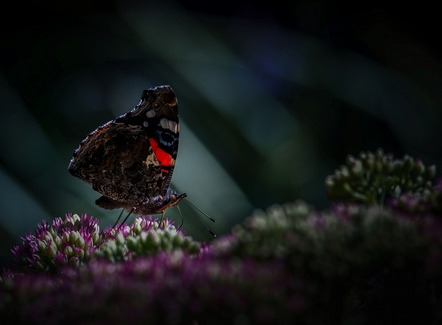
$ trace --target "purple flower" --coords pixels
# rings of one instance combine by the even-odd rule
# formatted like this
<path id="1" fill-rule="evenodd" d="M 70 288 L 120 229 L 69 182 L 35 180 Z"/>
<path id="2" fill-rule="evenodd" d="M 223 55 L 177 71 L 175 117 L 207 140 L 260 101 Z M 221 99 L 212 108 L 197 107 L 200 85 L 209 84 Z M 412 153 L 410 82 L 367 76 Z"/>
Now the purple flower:
<path id="1" fill-rule="evenodd" d="M 185 234 L 182 230 L 176 229 L 171 220 L 165 219 L 162 225 L 159 224 L 158 219 L 153 219 L 152 216 L 146 217 L 136 217 L 131 225 L 123 225 L 117 230 L 110 228 L 105 229 L 103 233 L 104 242 L 96 252 L 99 257 L 104 257 L 112 261 L 125 261 L 137 258 L 141 256 L 147 256 L 154 255 L 162 251 L 182 250 L 192 254 L 196 254 L 200 252 L 200 244 Z"/>
<path id="2" fill-rule="evenodd" d="M 22 238 L 22 246 L 16 246 L 11 250 L 13 254 L 13 258 L 10 264 L 11 269 L 18 272 L 33 271 L 54 271 L 61 266 L 69 265 L 76 266 L 83 264 L 88 261 L 92 257 L 100 239 L 98 221 L 95 219 L 86 215 L 79 217 L 78 215 L 67 214 L 64 219 L 57 218 L 50 224 L 45 221 L 38 225 L 34 235 L 29 234 Z"/>
<path id="3" fill-rule="evenodd" d="M 200 244 L 175 227 L 170 220 L 165 219 L 164 224 L 160 226 L 158 220 L 151 217 L 136 217 L 131 225 L 124 224 L 116 229 L 109 227 L 100 233 L 97 219 L 85 215 L 81 216 L 68 214 L 64 219 L 58 218 L 50 224 L 45 221 L 38 225 L 34 235 L 29 234 L 22 238 L 22 245 L 12 248 L 13 258 L 10 264 L 11 270 L 16 272 L 35 271 L 47 271 L 54 272 L 63 266 L 79 266 L 98 257 L 108 259 L 112 261 L 122 261 L 156 254 L 161 251 L 166 250 L 170 251 L 179 249 L 195 255 L 200 252 Z"/>
<path id="4" fill-rule="evenodd" d="M 4 321 L 20 318 L 23 323 L 43 324 L 52 323 L 62 323 L 76 324 L 86 322 L 90 324 L 121 323 L 158 323 L 162 324 L 207 323 L 220 324 L 231 323 L 242 319 L 251 323 L 272 323 L 290 320 L 302 312 L 306 305 L 301 285 L 288 274 L 281 263 L 275 261 L 259 263 L 250 259 L 238 260 L 230 260 L 218 259 L 210 255 L 192 256 L 182 251 L 160 252 L 151 258 L 142 258 L 122 263 L 113 263 L 107 260 L 97 260 L 89 263 L 82 268 L 65 268 L 57 275 L 30 274 L 13 278 L 9 285 L 10 291 L 0 286 L 0 309 Z M 15 308 L 1 310 L 11 303 Z"/>

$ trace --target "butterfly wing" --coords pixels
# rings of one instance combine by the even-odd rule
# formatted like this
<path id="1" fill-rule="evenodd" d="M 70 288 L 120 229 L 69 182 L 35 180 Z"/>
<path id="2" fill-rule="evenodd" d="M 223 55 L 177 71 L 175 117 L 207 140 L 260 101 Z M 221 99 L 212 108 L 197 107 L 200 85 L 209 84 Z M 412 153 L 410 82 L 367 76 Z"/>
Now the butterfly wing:
<path id="1" fill-rule="evenodd" d="M 140 103 L 131 111 L 100 127 L 87 136 L 75 152 L 68 168 L 71 174 L 91 184 L 94 190 L 104 195 L 96 203 L 105 208 L 112 209 L 121 207 L 127 209 L 141 206 L 147 199 L 167 193 L 175 164 L 178 149 L 179 127 L 177 101 L 172 89 L 168 85 L 144 90 Z"/>

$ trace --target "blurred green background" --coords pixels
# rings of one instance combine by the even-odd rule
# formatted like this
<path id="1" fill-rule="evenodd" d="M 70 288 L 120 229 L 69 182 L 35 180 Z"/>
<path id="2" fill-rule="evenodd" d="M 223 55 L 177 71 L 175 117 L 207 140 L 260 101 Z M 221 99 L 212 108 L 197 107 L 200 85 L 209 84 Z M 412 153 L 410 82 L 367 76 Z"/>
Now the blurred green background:
<path id="1" fill-rule="evenodd" d="M 100 218 L 102 227 L 111 224 L 120 212 L 99 209 L 93 202 L 100 196 L 89 185 L 71 176 L 66 170 L 73 152 L 86 135 L 100 125 L 131 109 L 138 103 L 142 90 L 156 85 L 171 84 L 178 96 L 181 122 L 180 149 L 173 179 L 175 189 L 188 194 L 191 201 L 216 220 L 215 224 L 206 221 L 216 234 L 223 235 L 255 209 L 300 198 L 320 208 L 327 205 L 323 182 L 343 161 L 347 154 L 381 147 L 402 157 L 405 152 L 420 158 L 426 163 L 441 166 L 441 118 L 442 86 L 439 11 L 421 2 L 397 5 L 379 2 L 347 4 L 320 0 L 278 2 L 262 4 L 254 1 L 239 1 L 231 4 L 197 1 L 82 1 L 42 1 L 10 3 L 2 7 L 2 27 L 0 85 L 1 118 L 0 123 L 0 260 L 4 262 L 12 246 L 44 219 L 63 217 L 65 213 L 86 213 Z M 210 240 L 211 236 L 198 220 L 198 216 L 182 203 L 185 230 L 198 240 Z M 182 222 L 175 209 L 170 209 L 166 215 Z"/>

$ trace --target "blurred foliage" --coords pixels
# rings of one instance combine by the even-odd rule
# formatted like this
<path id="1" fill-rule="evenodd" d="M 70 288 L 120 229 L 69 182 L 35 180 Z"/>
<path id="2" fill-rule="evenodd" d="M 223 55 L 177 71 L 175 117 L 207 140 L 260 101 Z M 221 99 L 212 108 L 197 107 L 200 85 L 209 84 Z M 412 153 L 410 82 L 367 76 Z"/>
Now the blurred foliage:
<path id="1" fill-rule="evenodd" d="M 138 101 L 143 89 L 162 84 L 170 84 L 178 96 L 182 124 L 179 154 L 173 180 L 175 189 L 187 193 L 192 201 L 217 221 L 212 230 L 219 235 L 225 233 L 254 207 L 263 208 L 274 202 L 287 202 L 299 197 L 319 207 L 327 205 L 322 179 L 348 154 L 380 147 L 399 156 L 406 152 L 428 163 L 439 165 L 442 159 L 441 142 L 441 65 L 437 45 L 436 11 L 423 4 L 401 6 L 377 3 L 348 5 L 317 0 L 262 5 L 249 1 L 219 4 L 194 1 L 118 1 L 111 2 L 61 2 L 57 1 L 8 3 L 3 7 L 0 82 L 0 207 L 1 259 L 23 233 L 29 233 L 39 221 L 67 213 L 86 213 L 113 223 L 120 211 L 104 211 L 93 204 L 98 195 L 86 184 L 70 176 L 66 169 L 73 151 L 87 134 L 103 123 L 132 108 Z M 208 240 L 210 236 L 190 209 L 184 209 L 184 230 L 196 238 Z M 168 211 L 168 216 L 179 220 L 177 211 Z"/>
<path id="2" fill-rule="evenodd" d="M 405 204 L 401 207 L 372 205 L 344 204 L 332 204 L 329 210 L 319 211 L 301 201 L 293 203 L 275 204 L 265 210 L 257 210 L 241 224 L 234 227 L 233 233 L 213 242 L 213 249 L 219 256 L 247 258 L 263 261 L 282 260 L 294 279 L 302 278 L 312 286 L 312 299 L 304 299 L 310 303 L 309 324 L 393 324 L 422 322 L 427 324 L 440 322 L 441 274 L 441 214 L 433 209 L 416 213 L 403 207 L 414 208 Z M 440 197 L 440 186 L 430 191 Z"/>

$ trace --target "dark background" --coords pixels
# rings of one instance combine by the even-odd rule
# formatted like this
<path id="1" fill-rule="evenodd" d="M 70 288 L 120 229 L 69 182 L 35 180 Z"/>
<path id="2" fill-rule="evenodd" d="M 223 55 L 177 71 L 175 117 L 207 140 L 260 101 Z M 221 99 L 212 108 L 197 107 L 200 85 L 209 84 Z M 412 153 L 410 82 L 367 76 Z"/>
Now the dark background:
<path id="1" fill-rule="evenodd" d="M 169 83 L 178 95 L 181 123 L 180 148 L 172 184 L 177 190 L 188 193 L 189 199 L 217 221 L 209 226 L 220 236 L 249 215 L 255 209 L 300 198 L 320 208 L 328 205 L 324 190 L 323 179 L 343 162 L 347 154 L 382 147 L 398 156 L 407 153 L 420 158 L 427 164 L 441 165 L 441 115 L 442 88 L 439 10 L 428 2 L 392 4 L 372 1 L 352 4 L 323 1 L 291 1 L 287 4 L 272 2 L 239 1 L 234 4 L 197 1 L 42 1 L 9 3 L 1 10 L 0 131 L 0 213 L 1 261 L 5 260 L 10 248 L 26 233 L 30 233 L 41 220 L 62 217 L 67 213 L 87 213 L 100 218 L 102 228 L 113 222 L 120 211 L 104 211 L 93 204 L 98 195 L 86 184 L 67 173 L 68 162 L 82 139 L 98 126 L 131 109 L 137 104 L 143 89 Z M 210 236 L 198 220 L 199 216 L 182 204 L 185 230 L 197 239 L 210 240 Z M 166 214 L 181 222 L 175 208 Z"/>

